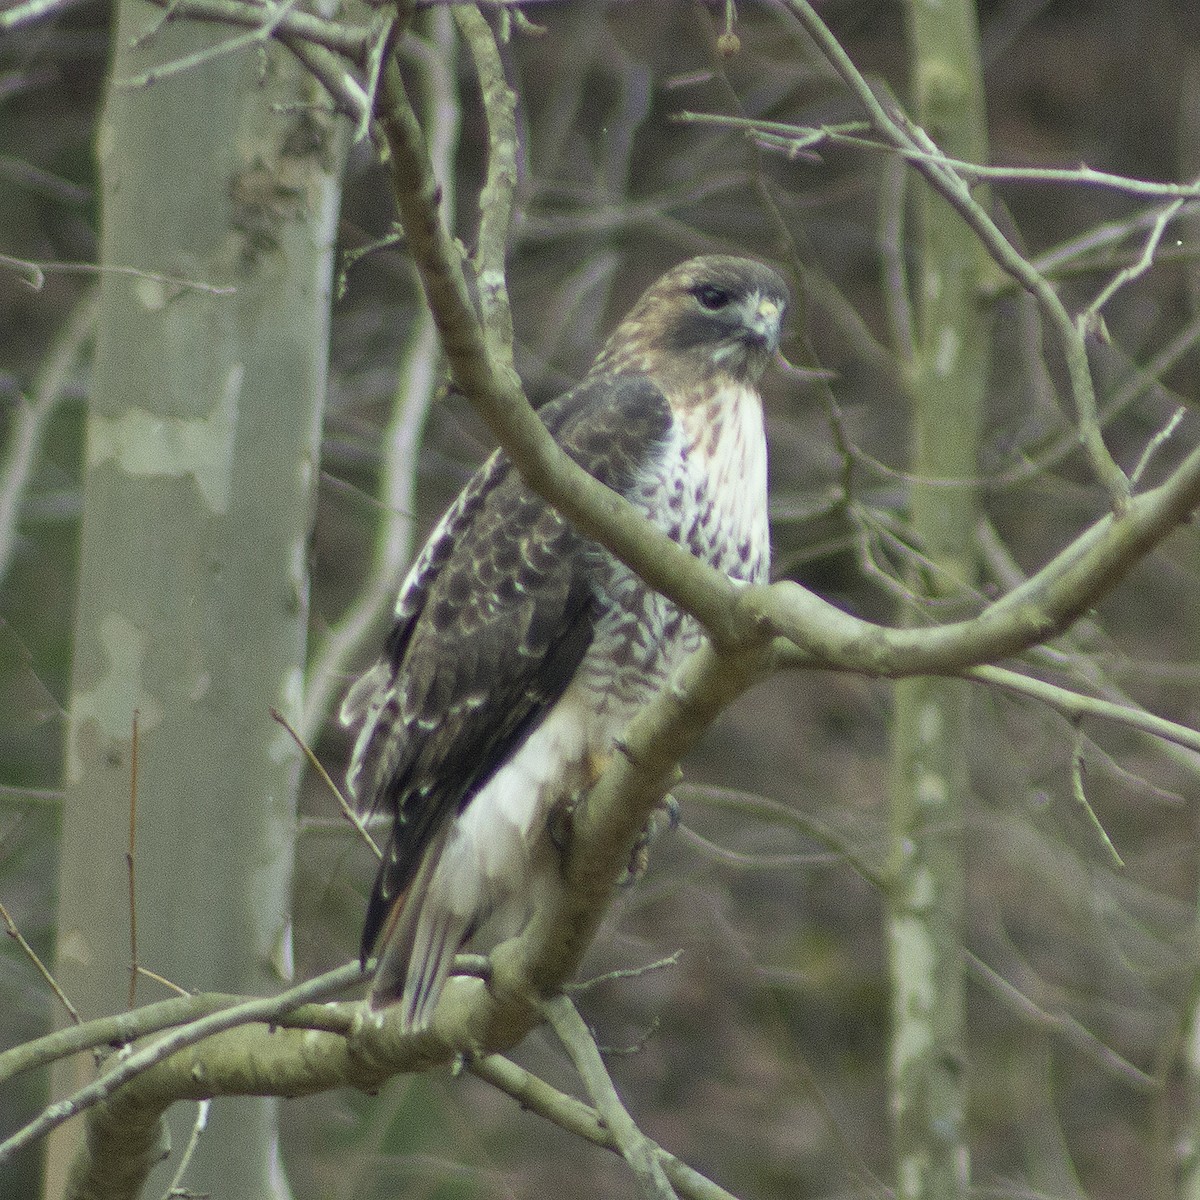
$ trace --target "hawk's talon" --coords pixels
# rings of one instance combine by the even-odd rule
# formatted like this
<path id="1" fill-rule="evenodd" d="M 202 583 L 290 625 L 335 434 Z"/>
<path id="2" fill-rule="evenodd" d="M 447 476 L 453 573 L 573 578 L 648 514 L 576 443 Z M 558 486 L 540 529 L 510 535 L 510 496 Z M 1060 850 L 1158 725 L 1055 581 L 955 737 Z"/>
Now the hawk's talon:
<path id="1" fill-rule="evenodd" d="M 661 833 L 660 826 L 664 817 L 666 829 L 673 832 L 678 826 L 680 821 L 680 805 L 673 795 L 668 794 L 652 813 L 631 849 L 629 860 L 619 886 L 623 888 L 631 886 L 640 879 L 648 867 L 650 843 Z"/>
<path id="2" fill-rule="evenodd" d="M 561 854 L 565 854 L 570 840 L 574 816 L 587 789 L 579 789 L 552 808 L 547 818 L 547 833 L 554 848 Z"/>
<path id="3" fill-rule="evenodd" d="M 655 813 L 661 812 L 665 813 L 668 831 L 673 832 L 678 829 L 681 819 L 681 805 L 673 794 L 668 793 Z M 655 821 L 655 814 L 651 815 L 651 821 Z"/>

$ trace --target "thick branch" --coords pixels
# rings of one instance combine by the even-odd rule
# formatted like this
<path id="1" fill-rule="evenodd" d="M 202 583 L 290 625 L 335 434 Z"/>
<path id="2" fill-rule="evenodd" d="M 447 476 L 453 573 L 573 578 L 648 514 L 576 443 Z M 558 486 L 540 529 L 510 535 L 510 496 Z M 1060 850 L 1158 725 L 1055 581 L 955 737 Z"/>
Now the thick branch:
<path id="1" fill-rule="evenodd" d="M 1015 655 L 1062 631 L 1115 587 L 1125 574 L 1200 505 L 1200 449 L 1193 450 L 1163 485 L 1133 498 L 1122 516 L 1106 515 L 1027 581 L 971 619 L 930 628 L 892 629 L 854 618 L 794 584 L 782 583 L 755 590 L 745 598 L 768 626 L 794 645 L 780 649 L 781 664 L 832 669 L 893 677 L 923 674 L 960 674 L 965 668 Z"/>
<path id="2" fill-rule="evenodd" d="M 358 964 L 353 964 L 308 981 L 279 996 L 243 1001 L 226 1006 L 221 998 L 197 998 L 197 1006 L 209 1006 L 215 999 L 217 1010 L 193 1020 L 132 1053 L 114 1057 L 106 1074 L 65 1100 L 48 1108 L 34 1121 L 0 1144 L 0 1164 L 75 1115 L 100 1106 L 121 1089 L 111 1102 L 145 1107 L 138 1097 L 143 1091 L 154 1092 L 157 1069 L 174 1060 L 170 1056 L 176 1051 L 188 1049 L 218 1034 L 255 1021 L 277 1022 L 280 1017 L 315 999 L 352 985 L 360 976 Z M 154 1116 L 154 1121 L 173 1099 L 203 1099 L 219 1093 L 211 1091 L 196 1095 L 181 1092 L 168 1098 Z M 285 1094 L 270 1090 L 234 1088 L 224 1094 L 272 1095 Z M 148 1024 L 161 1017 L 161 1010 L 155 1012 Z M 43 1040 L 55 1044 L 55 1035 Z M 24 1069 L 25 1063 L 18 1063 L 15 1070 Z M 135 1086 L 121 1088 L 128 1081 Z"/>
<path id="3" fill-rule="evenodd" d="M 182 1027 L 206 1016 L 232 1009 L 247 1002 L 248 997 L 215 993 L 203 993 L 192 996 L 177 997 L 65 1028 L 0 1053 L 0 1084 L 23 1072 L 44 1066 L 85 1050 L 125 1046 L 163 1030 Z M 344 1011 L 330 1005 L 309 1003 L 290 1010 L 283 1004 L 269 1015 L 256 1018 L 278 1026 L 346 1032 L 351 1021 Z M 330 984 L 331 990 L 339 990 L 358 981 L 357 972 L 344 976 L 335 976 Z M 322 981 L 329 982 L 331 977 L 323 976 Z"/>

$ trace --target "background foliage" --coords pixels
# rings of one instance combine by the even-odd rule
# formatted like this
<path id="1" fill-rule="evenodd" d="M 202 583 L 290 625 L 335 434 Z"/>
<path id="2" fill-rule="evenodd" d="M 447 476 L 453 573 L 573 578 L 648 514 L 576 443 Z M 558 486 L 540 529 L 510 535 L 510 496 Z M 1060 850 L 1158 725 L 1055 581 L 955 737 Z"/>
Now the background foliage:
<path id="1" fill-rule="evenodd" d="M 842 147 L 792 159 L 757 151 L 738 132 L 678 122 L 680 111 L 735 112 L 807 126 L 857 116 L 811 48 L 769 5 L 739 5 L 740 52 L 724 60 L 714 50 L 723 12 L 687 3 L 540 4 L 541 37 L 518 32 L 504 50 L 518 93 L 522 151 L 510 269 L 518 368 L 535 403 L 579 378 L 613 320 L 661 269 L 702 250 L 742 251 L 780 262 L 805 284 L 788 357 L 832 371 L 836 415 L 813 384 L 777 374 L 767 381 L 776 570 L 864 617 L 892 620 L 896 581 L 912 557 L 903 526 L 910 407 L 889 350 L 888 287 L 899 262 L 897 168 L 888 158 Z M 855 864 L 880 867 L 886 853 L 885 780 L 890 686 L 850 676 L 791 673 L 758 687 L 725 716 L 687 767 L 682 828 L 657 843 L 649 875 L 617 904 L 587 973 L 682 954 L 674 966 L 592 989 L 579 1002 L 603 1044 L 635 1050 L 609 1059 L 615 1079 L 649 1135 L 741 1196 L 882 1194 L 888 1166 L 887 983 L 880 894 Z M 1047 709 L 976 689 L 967 825 L 969 1130 L 977 1185 L 991 1195 L 1171 1196 L 1188 1139 L 1182 1055 L 1196 979 L 1196 763 L 1121 728 L 1088 724 L 1082 735 Z M 979 5 L 993 162 L 1097 168 L 1148 179 L 1189 179 L 1200 171 L 1200 21 L 1190 0 L 1007 0 Z M 340 1092 L 288 1104 L 284 1153 L 297 1197 L 624 1195 L 625 1167 L 527 1114 L 477 1080 L 439 1075 L 395 1080 L 378 1098 Z M 20 538 L 0 592 L 0 897 L 36 948 L 52 945 L 55 805 L 69 649 L 85 362 L 72 366 L 21 511 Z M 108 50 L 107 12 L 87 3 L 54 25 L 0 41 L 0 253 L 38 262 L 91 261 L 95 244 L 93 129 Z M 1062 370 L 1029 303 L 1000 285 L 989 299 L 996 339 L 982 445 L 984 593 L 1007 589 L 1105 510 L 1062 415 Z M 355 261 L 334 312 L 334 361 L 311 557 L 315 638 L 356 597 L 375 536 L 374 480 L 398 367 L 421 306 L 404 252 L 386 247 Z M 1143 563 L 1091 619 L 1034 661 L 1050 678 L 1103 680 L 1154 711 L 1195 726 L 1195 541 L 1183 533 Z M 1111 341 L 1093 347 L 1102 403 L 1115 405 L 1141 367 L 1170 354 L 1160 382 L 1112 417 L 1108 442 L 1127 471 L 1174 410 L 1197 393 L 1195 229 L 1182 219 L 1150 272 L 1105 308 Z M 1057 278 L 1069 307 L 1080 307 L 1141 244 L 1104 236 L 1132 228 L 1142 209 L 1099 188 L 1021 185 L 996 188 L 1005 219 L 1032 258 L 1087 237 Z M 313 780 L 303 795 L 293 927 L 301 976 L 341 963 L 352 953 L 371 861 L 333 822 L 329 795 Z M 38 291 L 0 265 L 0 384 L 12 409 L 33 392 L 89 286 L 87 274 L 52 272 Z M 486 429 L 453 396 L 432 406 L 422 446 L 414 520 L 424 530 L 490 447 Z M 820 8 L 857 64 L 905 98 L 908 86 L 899 6 L 848 0 Z M 361 146 L 350 160 L 340 237 L 347 251 L 386 235 L 395 214 L 383 171 Z M 15 948 L 0 957 L 0 1004 L 7 1043 L 35 1035 L 51 1021 L 51 999 Z M 487 144 L 468 63 L 429 51 L 456 78 L 463 130 L 454 164 L 458 195 L 474 197 Z M 555 1082 L 567 1079 L 548 1033 L 525 1042 L 520 1060 Z M 1072 793 L 1079 754 L 1088 798 L 1125 862 L 1117 869 Z M 0 1098 L 6 1129 L 42 1099 L 35 1081 Z M 772 798 L 802 820 L 761 820 L 737 803 L 741 794 Z M 344 736 L 327 728 L 318 751 L 335 775 L 348 752 Z M 462 201 L 459 233 L 471 241 L 474 203 Z M 13 1181 L 16 1196 L 36 1186 L 32 1162 Z"/>

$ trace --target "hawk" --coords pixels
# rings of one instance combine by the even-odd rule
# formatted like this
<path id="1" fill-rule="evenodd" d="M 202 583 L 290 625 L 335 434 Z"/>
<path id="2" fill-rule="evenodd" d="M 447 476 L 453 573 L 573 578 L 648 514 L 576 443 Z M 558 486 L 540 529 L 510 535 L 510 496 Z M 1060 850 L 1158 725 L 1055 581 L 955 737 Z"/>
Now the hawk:
<path id="1" fill-rule="evenodd" d="M 392 817 L 390 834 L 367 910 L 360 948 L 364 962 L 377 947 L 378 965 L 369 1000 L 375 1009 L 400 1002 L 402 1026 L 415 1032 L 428 1025 L 457 952 L 494 910 L 528 904 L 559 877 L 548 816 L 592 786 L 630 720 L 702 640 L 702 628 L 529 489 L 502 450 L 480 468 L 436 526 L 402 586 L 381 658 L 348 692 L 341 714 L 344 725 L 361 724 L 346 777 L 358 807 Z M 627 499 L 668 536 L 737 581 L 762 582 L 768 574 L 767 454 L 758 378 L 777 351 L 789 291 L 777 272 L 752 260 L 716 255 L 694 258 L 670 270 L 648 289 L 613 333 L 582 383 L 538 412 L 553 438 L 582 468 Z"/>

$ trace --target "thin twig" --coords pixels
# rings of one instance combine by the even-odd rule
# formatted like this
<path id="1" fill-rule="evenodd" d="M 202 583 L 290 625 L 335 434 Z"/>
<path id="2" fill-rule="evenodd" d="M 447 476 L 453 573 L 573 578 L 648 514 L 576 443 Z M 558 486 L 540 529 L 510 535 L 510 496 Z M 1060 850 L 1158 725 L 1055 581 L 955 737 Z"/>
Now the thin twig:
<path id="1" fill-rule="evenodd" d="M 759 794 L 713 786 L 684 785 L 676 790 L 680 799 L 735 813 L 738 817 L 786 824 L 823 845 L 845 862 L 866 882 L 881 890 L 886 886 L 886 867 L 880 862 L 873 863 L 865 855 L 862 849 L 809 813 Z"/>
<path id="2" fill-rule="evenodd" d="M 372 30 L 366 62 L 365 78 L 363 90 L 365 99 L 353 139 L 356 144 L 369 136 L 384 61 L 394 48 L 400 27 L 398 18 L 393 9 L 377 13 L 376 22 Z"/>
<path id="3" fill-rule="evenodd" d="M 522 1108 L 533 1112 L 570 1133 L 615 1153 L 620 1153 L 613 1133 L 595 1108 L 560 1090 L 498 1053 L 470 1060 L 467 1067 L 471 1072 L 514 1099 Z M 654 1146 L 655 1151 L 671 1183 L 679 1195 L 687 1200 L 737 1200 L 733 1195 L 660 1147 Z"/>
<path id="4" fill-rule="evenodd" d="M 1156 218 L 1142 252 L 1136 261 L 1119 271 L 1080 314 L 1077 319 L 1085 330 L 1093 328 L 1098 321 L 1101 310 L 1120 288 L 1144 274 L 1153 265 L 1158 248 L 1167 226 L 1179 214 L 1184 202 L 1181 198 L 1163 208 Z"/>
<path id="5" fill-rule="evenodd" d="M 363 86 L 345 66 L 344 62 L 338 54 L 299 35 L 278 31 L 276 37 L 323 87 L 333 102 L 335 110 L 356 124 L 370 117 L 369 99 Z"/>
<path id="6" fill-rule="evenodd" d="M 0 902 L 0 919 L 4 924 L 6 933 L 14 940 L 36 968 L 76 1024 L 80 1024 L 82 1020 L 78 1012 L 47 966 L 20 932 L 6 907 Z"/>
<path id="7" fill-rule="evenodd" d="M 483 325 L 492 354 L 511 367 L 513 354 L 513 324 L 506 283 L 506 257 L 517 178 L 516 94 L 508 84 L 492 29 L 477 8 L 460 4 L 453 9 L 456 22 L 472 57 L 478 78 L 488 133 L 487 175 L 479 197 L 480 217 L 478 240 L 472 262 L 478 287 Z"/>
<path id="8" fill-rule="evenodd" d="M 797 18 L 864 109 L 873 128 L 894 149 L 909 156 L 914 168 L 948 202 L 971 229 L 1001 269 L 1037 298 L 1061 341 L 1071 383 L 1079 434 L 1093 471 L 1109 495 L 1114 512 L 1121 514 L 1129 504 L 1129 483 L 1103 441 L 1083 330 L 1072 318 L 1054 288 L 1016 249 L 992 218 L 972 197 L 969 183 L 953 167 L 925 132 L 898 111 L 889 112 L 808 0 L 780 0 L 784 7 Z"/>
<path id="9" fill-rule="evenodd" d="M 197 1102 L 197 1111 L 188 1140 L 176 1170 L 169 1185 L 163 1194 L 162 1200 L 176 1200 L 194 1194 L 182 1188 L 183 1178 L 199 1145 L 200 1139 L 207 1126 L 211 1100 L 206 1099 Z"/>
<path id="10" fill-rule="evenodd" d="M 1076 168 L 1040 168 L 975 163 L 910 147 L 900 147 L 862 136 L 871 126 L 861 122 L 837 125 L 805 126 L 726 114 L 685 111 L 673 115 L 672 120 L 685 124 L 699 124 L 737 129 L 747 133 L 768 135 L 771 145 L 795 151 L 809 151 L 825 143 L 893 153 L 911 162 L 930 161 L 951 168 L 966 178 L 1007 183 L 1078 185 L 1114 190 L 1131 195 L 1182 200 L 1200 198 L 1200 181 L 1187 184 L 1148 181 L 1096 170 L 1084 164 Z"/>
<path id="11" fill-rule="evenodd" d="M 1101 423 L 1107 426 L 1131 404 L 1152 389 L 1167 392 L 1160 379 L 1200 342 L 1200 314 L 1197 314 L 1162 347 L 1150 360 L 1143 364 L 1127 360 L 1128 378 L 1108 399 L 1101 414 Z M 1025 451 L 1018 447 L 1015 453 L 1022 457 L 1018 465 L 992 477 L 989 481 L 989 488 L 996 489 L 1023 484 L 1034 478 L 1042 477 L 1074 451 L 1078 443 L 1074 430 L 1056 437 L 1041 449 Z M 1131 475 L 1131 483 L 1136 482 L 1136 469 Z"/>
<path id="12" fill-rule="evenodd" d="M 1118 723 L 1184 747 L 1200 754 L 1200 731 L 1155 715 L 1134 706 L 1078 692 L 1004 668 L 982 663 L 963 672 L 965 678 L 990 685 L 1043 702 L 1075 722 L 1085 717 L 1098 717 Z"/>
<path id="13" fill-rule="evenodd" d="M 136 973 L 141 977 L 148 979 L 173 992 L 180 996 L 187 997 L 193 995 L 188 990 L 159 973 L 154 971 L 149 968 L 139 965 Z"/>
<path id="14" fill-rule="evenodd" d="M 198 67 L 246 48 L 270 40 L 298 0 L 286 0 L 277 6 L 268 2 L 261 9 L 261 22 L 253 29 L 171 61 L 154 66 L 135 76 L 114 81 L 113 86 L 118 89 L 129 90 L 143 89 L 170 77 Z M 178 10 L 173 6 L 170 12 Z"/>
<path id="15" fill-rule="evenodd" d="M 377 859 L 382 860 L 383 854 L 362 819 L 332 779 L 309 745 L 302 738 L 286 717 L 275 708 L 270 708 L 270 716 L 285 729 L 305 756 L 310 765 L 316 772 L 337 800 L 345 818 L 350 821 L 360 836 L 367 844 Z"/>
<path id="16" fill-rule="evenodd" d="M 1062 1011 L 1047 1011 L 975 954 L 965 951 L 966 966 L 983 985 L 1010 1008 L 1037 1026 L 1048 1029 L 1062 1036 L 1076 1048 L 1110 1072 L 1144 1092 L 1162 1091 L 1162 1082 L 1123 1058 L 1068 1014 Z"/>
<path id="17" fill-rule="evenodd" d="M 784 853 L 746 852 L 736 851 L 712 841 L 685 824 L 680 826 L 678 833 L 704 855 L 718 862 L 749 870 L 782 871 L 811 866 L 841 862 L 841 856 L 832 850 L 819 853 Z"/>
<path id="18" fill-rule="evenodd" d="M 670 954 L 653 962 L 632 968 L 618 968 L 588 979 L 566 985 L 564 991 L 569 994 L 579 994 L 606 983 L 616 981 L 637 978 L 646 974 L 677 965 L 684 952 L 679 949 Z"/>
<path id="19" fill-rule="evenodd" d="M 0 266 L 10 267 L 26 276 L 26 281 L 33 290 L 40 291 L 44 284 L 46 274 L 121 275 L 141 279 L 186 291 L 198 291 L 209 295 L 230 296 L 236 294 L 236 287 L 212 285 L 198 281 L 165 275 L 127 266 L 78 262 L 37 262 L 0 254 Z"/>
<path id="20" fill-rule="evenodd" d="M 1187 407 L 1179 406 L 1174 411 L 1164 427 L 1157 432 L 1148 442 L 1138 462 L 1130 475 L 1131 485 L 1136 486 L 1154 456 L 1169 440 L 1188 412 Z"/>
<path id="21" fill-rule="evenodd" d="M 299 39 L 316 49 L 323 49 L 341 57 L 360 69 L 365 67 L 373 30 L 369 27 L 350 25 L 340 21 L 328 20 L 300 9 L 289 9 L 273 24 L 272 34 L 286 44 L 292 39 Z M 226 25 L 240 26 L 256 31 L 262 27 L 268 12 L 261 3 L 245 3 L 240 0 L 169 0 L 169 6 L 174 16 L 185 16 L 194 20 Z M 168 0 L 153 0 L 161 7 L 168 7 Z"/>
<path id="22" fill-rule="evenodd" d="M 1031 260 L 1035 269 L 1050 277 L 1061 277 L 1069 271 L 1079 272 L 1100 270 L 1104 261 L 1111 261 L 1115 246 L 1138 233 L 1151 229 L 1160 217 L 1161 209 L 1157 204 L 1120 218 L 1101 223 L 1044 250 Z M 1200 210 L 1200 201 L 1187 201 L 1179 215 L 1185 217 L 1195 217 Z M 985 295 L 998 294 L 1000 289 L 985 285 Z M 1100 260 L 1101 253 L 1110 254 L 1109 260 Z"/>
<path id="23" fill-rule="evenodd" d="M 1084 779 L 1086 768 L 1084 756 L 1084 740 L 1081 733 L 1077 728 L 1071 758 L 1071 771 L 1072 793 L 1076 802 L 1083 810 L 1091 826 L 1096 833 L 1115 867 L 1122 870 L 1125 866 L 1124 862 L 1087 797 Z"/>

